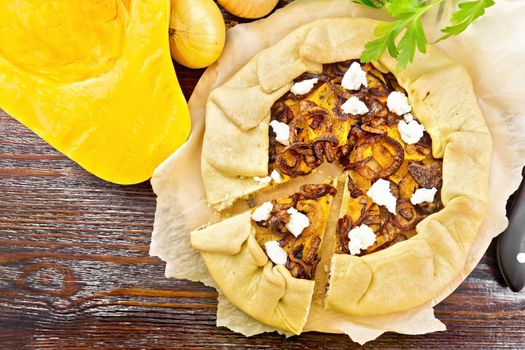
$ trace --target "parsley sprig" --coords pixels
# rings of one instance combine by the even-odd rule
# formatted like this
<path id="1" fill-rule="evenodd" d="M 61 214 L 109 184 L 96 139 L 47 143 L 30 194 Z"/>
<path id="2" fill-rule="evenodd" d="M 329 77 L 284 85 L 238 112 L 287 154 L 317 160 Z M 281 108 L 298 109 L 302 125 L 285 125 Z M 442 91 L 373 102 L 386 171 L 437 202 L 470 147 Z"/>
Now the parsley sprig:
<path id="1" fill-rule="evenodd" d="M 416 49 L 425 54 L 428 42 L 421 19 L 424 14 L 437 5 L 441 4 L 446 0 L 435 0 L 426 2 L 421 0 L 353 0 L 356 2 L 366 6 L 378 9 L 383 8 L 395 19 L 391 22 L 383 22 L 376 27 L 374 33 L 376 38 L 366 44 L 361 59 L 364 63 L 379 59 L 385 50 L 398 61 L 398 68 L 403 69 L 414 59 Z M 485 9 L 495 4 L 493 0 L 462 1 L 458 6 L 458 10 L 451 16 L 450 25 L 440 30 L 444 33 L 436 42 L 461 33 L 474 21 L 485 14 Z M 401 39 L 397 39 L 401 34 Z"/>

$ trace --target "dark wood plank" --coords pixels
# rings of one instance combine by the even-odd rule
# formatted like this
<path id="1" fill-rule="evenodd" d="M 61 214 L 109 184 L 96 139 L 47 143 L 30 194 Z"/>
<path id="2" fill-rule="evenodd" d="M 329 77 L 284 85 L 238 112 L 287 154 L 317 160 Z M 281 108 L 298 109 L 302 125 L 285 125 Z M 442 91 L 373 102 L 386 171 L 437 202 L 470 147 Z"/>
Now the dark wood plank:
<path id="1" fill-rule="evenodd" d="M 5 113 L 0 112 L 0 349 L 137 348 L 283 348 L 287 349 L 356 348 L 346 336 L 314 333 L 305 334 L 285 340 L 276 334 L 266 334 L 248 338 L 215 326 L 216 292 L 198 283 L 164 279 L 164 263 L 147 255 L 155 207 L 155 198 L 148 183 L 131 186 L 118 186 L 99 180 L 59 153 Z M 525 341 L 525 294 L 514 294 L 503 286 L 497 267 L 493 244 L 477 268 L 458 290 L 437 307 L 437 315 L 450 328 L 447 332 L 418 336 L 407 336 L 388 333 L 369 344 L 366 348 L 471 348 L 476 349 L 499 348 L 520 349 Z M 189 97 L 202 71 L 186 69 L 177 65 L 176 70 L 185 95 Z M 239 20 L 228 16 L 226 20 Z"/>

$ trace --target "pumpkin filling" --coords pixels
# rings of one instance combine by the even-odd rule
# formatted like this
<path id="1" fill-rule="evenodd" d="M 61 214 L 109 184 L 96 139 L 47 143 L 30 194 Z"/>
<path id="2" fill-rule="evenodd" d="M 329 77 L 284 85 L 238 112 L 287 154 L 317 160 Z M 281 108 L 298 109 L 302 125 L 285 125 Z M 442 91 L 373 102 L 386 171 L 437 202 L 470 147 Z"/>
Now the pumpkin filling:
<path id="1" fill-rule="evenodd" d="M 393 74 L 380 72 L 371 64 L 360 65 L 356 60 L 323 65 L 321 74 L 306 73 L 296 78 L 292 90 L 275 102 L 271 109 L 271 120 L 269 134 L 269 172 L 278 172 L 283 182 L 308 174 L 325 162 L 337 162 L 344 172 L 346 182 L 335 237 L 335 253 L 360 256 L 384 249 L 394 244 L 408 239 L 416 234 L 416 225 L 427 216 L 441 209 L 440 191 L 442 184 L 442 160 L 433 158 L 431 138 L 411 114 L 405 90 L 399 85 Z M 303 256 L 308 257 L 308 251 L 304 251 L 305 245 L 290 242 L 284 241 L 289 253 L 300 246 Z M 300 273 L 311 278 L 311 274 L 303 268 Z M 290 133 L 281 133 L 285 123 Z M 279 124 L 280 131 L 275 129 L 273 124 Z"/>
<path id="2" fill-rule="evenodd" d="M 257 241 L 269 257 L 275 264 L 284 265 L 291 273 L 292 277 L 311 280 L 315 279 L 315 270 L 320 258 L 320 250 L 330 211 L 331 203 L 336 191 L 333 186 L 326 184 L 309 184 L 301 186 L 299 192 L 288 197 L 277 199 L 264 203 L 252 211 L 252 219 L 255 223 L 256 231 L 255 237 Z"/>

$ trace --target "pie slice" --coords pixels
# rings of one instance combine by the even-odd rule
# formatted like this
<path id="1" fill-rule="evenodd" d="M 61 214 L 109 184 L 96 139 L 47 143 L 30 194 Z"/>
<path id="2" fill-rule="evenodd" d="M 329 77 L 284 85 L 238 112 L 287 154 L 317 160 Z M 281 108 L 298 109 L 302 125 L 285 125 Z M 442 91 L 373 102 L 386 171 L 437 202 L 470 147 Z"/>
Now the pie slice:
<path id="1" fill-rule="evenodd" d="M 319 253 L 326 227 L 332 200 L 336 190 L 332 185 L 324 184 L 302 185 L 300 191 L 288 197 L 267 202 L 256 208 L 218 223 L 201 228 L 191 233 L 191 245 L 200 252 L 215 282 L 233 304 L 255 319 L 284 331 L 299 334 L 306 322 L 314 289 L 315 270 L 320 258 Z"/>
<path id="2" fill-rule="evenodd" d="M 295 278 L 313 280 L 315 276 L 315 270 L 320 258 L 319 252 L 325 231 L 333 197 L 335 196 L 336 190 L 334 186 L 326 184 L 309 184 L 301 186 L 300 191 L 289 197 L 275 200 L 263 204 L 263 211 L 266 205 L 272 208 L 265 220 L 256 221 L 256 239 L 260 246 L 266 249 L 267 253 L 282 251 L 286 253 L 286 267 Z"/>

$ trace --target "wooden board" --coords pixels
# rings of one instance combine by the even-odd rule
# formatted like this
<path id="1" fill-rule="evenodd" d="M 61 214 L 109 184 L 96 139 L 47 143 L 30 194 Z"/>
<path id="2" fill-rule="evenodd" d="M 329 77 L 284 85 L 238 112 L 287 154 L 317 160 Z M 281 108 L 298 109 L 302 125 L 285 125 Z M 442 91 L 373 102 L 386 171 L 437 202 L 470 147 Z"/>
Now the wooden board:
<path id="1" fill-rule="evenodd" d="M 215 328 L 216 293 L 198 283 L 164 279 L 163 262 L 147 256 L 155 208 L 155 197 L 148 182 L 133 186 L 118 186 L 99 180 L 59 153 L 5 113 L 0 111 L 0 349 L 133 348 L 281 348 L 294 349 L 349 348 L 358 347 L 345 336 L 311 333 L 285 340 L 276 334 L 267 334 L 246 338 L 223 328 Z M 450 328 L 447 332 L 418 336 L 407 336 L 388 333 L 368 344 L 367 348 L 459 348 L 523 348 L 525 341 L 525 293 L 516 294 L 505 288 L 497 268 L 493 244 L 480 264 L 458 290 L 437 307 L 437 316 Z M 202 71 L 175 66 L 186 97 L 190 95 Z M 237 19 L 227 16 L 227 21 Z"/>

